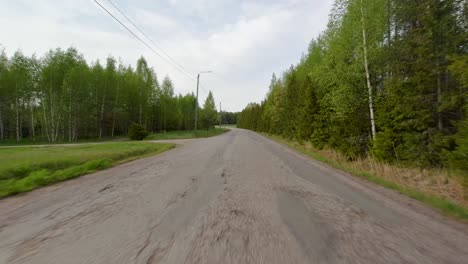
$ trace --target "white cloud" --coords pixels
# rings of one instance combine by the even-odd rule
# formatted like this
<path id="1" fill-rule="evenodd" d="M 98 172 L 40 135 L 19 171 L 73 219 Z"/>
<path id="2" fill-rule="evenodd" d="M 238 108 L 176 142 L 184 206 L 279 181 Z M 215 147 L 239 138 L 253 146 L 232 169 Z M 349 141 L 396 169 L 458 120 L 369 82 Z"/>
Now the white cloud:
<path id="1" fill-rule="evenodd" d="M 241 110 L 249 101 L 259 101 L 263 98 L 273 72 L 279 73 L 298 61 L 301 54 L 305 51 L 310 40 L 325 28 L 332 0 L 239 1 L 231 0 L 215 1 L 211 0 L 180 0 L 129 2 L 113 1 L 134 21 L 163 49 L 192 73 L 208 69 L 213 70 L 215 74 L 202 76 L 202 98 L 208 89 L 213 90 L 216 101 L 222 100 L 225 110 Z M 110 54 L 116 57 L 121 57 L 125 64 L 134 64 L 140 55 L 145 56 L 161 78 L 169 74 L 176 86 L 176 91 L 184 93 L 194 91 L 196 83 L 177 71 L 152 53 L 99 8 L 93 1 L 52 0 L 46 1 L 21 0 L 17 1 L 0 1 L 0 33 L 3 37 L 0 41 L 10 55 L 17 49 L 21 49 L 27 54 L 37 53 L 41 55 L 51 48 L 75 46 L 89 60 L 103 59 Z M 99 0 L 107 7 L 112 10 L 105 0 Z"/>

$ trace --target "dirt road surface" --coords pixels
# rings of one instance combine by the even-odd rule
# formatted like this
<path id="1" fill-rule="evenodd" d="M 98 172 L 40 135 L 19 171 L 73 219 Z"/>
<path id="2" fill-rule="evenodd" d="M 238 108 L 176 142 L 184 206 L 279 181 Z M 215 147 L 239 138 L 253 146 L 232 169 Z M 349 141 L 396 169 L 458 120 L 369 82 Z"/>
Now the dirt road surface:
<path id="1" fill-rule="evenodd" d="M 179 147 L 162 154 L 128 163 L 86 176 L 33 191 L 27 194 L 0 200 L 0 263 L 70 264 L 79 263 L 332 263 L 468 263 L 468 225 L 447 218 L 416 201 L 331 168 L 250 131 L 234 129 L 230 132 L 213 138 L 178 141 Z"/>

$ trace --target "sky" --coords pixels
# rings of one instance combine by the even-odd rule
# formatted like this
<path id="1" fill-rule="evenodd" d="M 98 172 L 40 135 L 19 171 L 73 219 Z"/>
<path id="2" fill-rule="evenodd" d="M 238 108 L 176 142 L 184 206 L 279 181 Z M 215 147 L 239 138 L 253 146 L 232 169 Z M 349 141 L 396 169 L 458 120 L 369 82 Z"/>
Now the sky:
<path id="1" fill-rule="evenodd" d="M 168 75 L 173 81 L 176 93 L 187 93 L 196 91 L 196 74 L 201 71 L 210 70 L 214 73 L 200 74 L 200 104 L 210 89 L 218 105 L 221 101 L 223 110 L 240 111 L 250 102 L 260 102 L 267 92 L 272 73 L 280 74 L 291 65 L 299 62 L 301 56 L 307 49 L 309 43 L 325 29 L 333 0 L 149 0 L 110 0 L 148 36 L 159 46 L 153 49 L 172 63 L 167 63 L 138 40 L 103 10 L 92 0 L 0 0 L 0 44 L 10 56 L 18 49 L 27 55 L 43 56 L 49 49 L 75 47 L 89 62 L 99 60 L 103 62 L 110 54 L 125 64 L 134 65 L 142 54 L 158 75 L 159 81 Z M 151 46 L 152 44 L 115 10 L 107 0 L 97 0 Z M 166 57 L 164 53 L 169 54 L 171 58 Z"/>

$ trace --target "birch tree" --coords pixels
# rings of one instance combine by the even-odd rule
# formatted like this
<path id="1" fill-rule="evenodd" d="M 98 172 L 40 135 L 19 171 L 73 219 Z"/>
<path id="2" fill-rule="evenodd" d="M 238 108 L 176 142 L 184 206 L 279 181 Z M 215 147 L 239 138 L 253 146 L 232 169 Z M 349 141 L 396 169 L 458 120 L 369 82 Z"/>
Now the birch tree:
<path id="1" fill-rule="evenodd" d="M 0 140 L 3 140 L 5 138 L 4 125 L 4 107 L 6 107 L 7 101 L 7 97 L 9 96 L 7 80 L 9 74 L 8 69 L 8 59 L 4 50 L 2 49 L 0 52 Z"/>
<path id="2" fill-rule="evenodd" d="M 366 26 L 366 20 L 364 11 L 364 7 L 363 0 L 360 0 L 360 9 L 361 21 L 362 39 L 362 43 L 364 60 L 364 66 L 366 77 L 366 82 L 368 90 L 368 98 L 370 116 L 371 128 L 371 136 L 374 140 L 376 136 L 376 131 L 374 115 L 373 91 L 370 79 L 369 65 L 368 58 L 368 52 Z"/>
<path id="3" fill-rule="evenodd" d="M 32 97 L 33 85 L 32 69 L 32 65 L 28 58 L 24 56 L 21 52 L 17 51 L 14 55 L 11 61 L 10 71 L 10 75 L 14 84 L 14 94 L 15 116 L 15 129 L 16 141 L 19 142 L 22 137 L 22 133 L 24 113 L 24 109 L 28 98 Z"/>
<path id="4" fill-rule="evenodd" d="M 134 122 L 141 122 L 148 130 L 155 131 L 178 129 L 190 129 L 193 122 L 193 112 L 195 100 L 193 94 L 175 96 L 173 83 L 169 77 L 165 78 L 161 89 L 155 72 L 142 57 L 138 60 L 136 70 L 129 65 L 117 64 L 113 57 L 108 57 L 104 68 L 98 60 L 89 64 L 75 48 L 65 50 L 59 49 L 51 50 L 38 60 L 35 55 L 28 57 L 17 51 L 10 60 L 4 52 L 0 52 L 0 140 L 11 139 L 18 141 L 27 137 L 52 142 L 65 141 L 72 142 L 79 139 L 102 138 L 108 136 L 121 136 L 127 134 L 129 125 Z"/>

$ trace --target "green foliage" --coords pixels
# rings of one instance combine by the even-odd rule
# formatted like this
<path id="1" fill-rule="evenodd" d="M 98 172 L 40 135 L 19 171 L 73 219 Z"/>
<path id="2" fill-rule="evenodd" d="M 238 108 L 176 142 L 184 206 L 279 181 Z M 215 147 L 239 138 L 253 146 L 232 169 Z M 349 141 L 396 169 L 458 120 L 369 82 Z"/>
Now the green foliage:
<path id="1" fill-rule="evenodd" d="M 0 197 L 32 190 L 38 187 L 73 178 L 102 169 L 107 168 L 117 163 L 134 159 L 147 155 L 159 153 L 173 147 L 173 144 L 163 144 L 132 142 L 126 142 L 122 143 L 85 144 L 81 145 L 64 147 L 32 147 L 10 148 L 3 149 L 0 153 Z"/>
<path id="2" fill-rule="evenodd" d="M 465 120 L 459 124 L 459 128 L 458 132 L 454 136 L 456 143 L 457 147 L 453 152 L 449 153 L 449 161 L 452 166 L 459 169 L 463 171 L 463 177 L 464 193 L 465 199 L 468 199 L 468 120 Z"/>
<path id="3" fill-rule="evenodd" d="M 216 106 L 212 92 L 210 91 L 205 101 L 203 108 L 201 112 L 201 119 L 200 117 L 201 123 L 201 127 L 205 129 L 210 129 L 214 127 L 219 122 L 218 119 L 218 114 L 216 108 Z"/>
<path id="4" fill-rule="evenodd" d="M 58 49 L 49 51 L 46 55 L 39 59 L 34 56 L 26 57 L 19 50 L 10 58 L 0 49 L 0 143 L 13 142 L 17 143 L 46 141 L 51 143 L 89 141 L 126 136 L 132 123 L 139 123 L 150 132 L 156 132 L 176 130 L 194 130 L 194 122 L 196 99 L 193 94 L 175 94 L 173 83 L 167 75 L 160 84 L 157 75 L 143 56 L 139 58 L 135 68 L 124 65 L 111 56 L 103 62 L 98 61 L 88 64 L 82 55 L 73 47 L 66 50 Z M 224 113 L 225 119 L 232 123 L 234 113 Z M 212 112 L 208 111 L 210 115 L 208 124 L 212 126 Z"/>
<path id="5" fill-rule="evenodd" d="M 454 137 L 457 146 L 455 150 L 451 153 L 450 160 L 453 166 L 468 171 L 468 120 L 465 120 L 459 124 L 458 129 L 459 129 L 457 133 Z"/>
<path id="6" fill-rule="evenodd" d="M 149 135 L 146 139 L 149 140 L 156 140 L 175 139 L 179 139 L 200 138 L 204 138 L 219 135 L 228 131 L 227 129 L 215 128 L 214 129 L 208 130 L 196 130 L 198 131 L 190 130 L 180 130 L 158 133 L 154 133 Z"/>
<path id="7" fill-rule="evenodd" d="M 443 1 L 363 0 L 335 1 L 327 30 L 321 36 L 311 42 L 307 52 L 298 63 L 286 70 L 280 78 L 273 75 L 265 100 L 260 103 L 250 103 L 239 115 L 239 127 L 271 133 L 301 142 L 309 142 L 316 148 L 331 148 L 339 151 L 350 159 L 371 155 L 381 161 L 420 166 L 450 166 L 457 169 L 467 170 L 465 164 L 468 151 L 467 132 L 467 93 L 468 83 L 467 72 L 468 58 L 466 54 L 467 22 L 464 16 L 467 6 L 458 0 Z M 372 96 L 377 134 L 374 140 L 371 135 L 370 96 Z M 370 94 L 367 86 L 366 65 L 369 70 Z M 364 50 L 367 50 L 367 66 L 365 62 Z"/>
<path id="8" fill-rule="evenodd" d="M 221 114 L 221 123 L 223 124 L 232 125 L 237 124 L 237 119 L 238 113 L 234 112 L 230 112 L 222 111 Z"/>
<path id="9" fill-rule="evenodd" d="M 146 137 L 147 137 L 149 133 L 145 129 L 142 125 L 136 123 L 132 123 L 129 130 L 128 137 L 132 140 L 142 140 Z"/>
<path id="10" fill-rule="evenodd" d="M 453 137 L 456 143 L 456 147 L 454 151 L 450 155 L 449 159 L 452 166 L 466 171 L 465 178 L 466 192 L 468 197 L 468 120 L 465 116 L 468 116 L 468 106 L 466 103 L 468 100 L 468 95 L 467 91 L 468 87 L 468 55 L 465 55 L 454 58 L 452 63 L 450 67 L 451 72 L 456 76 L 462 86 L 461 91 L 465 92 L 461 95 L 462 99 L 465 103 L 465 108 L 463 114 L 465 117 L 465 119 L 460 121 L 457 125 L 458 131 Z"/>

